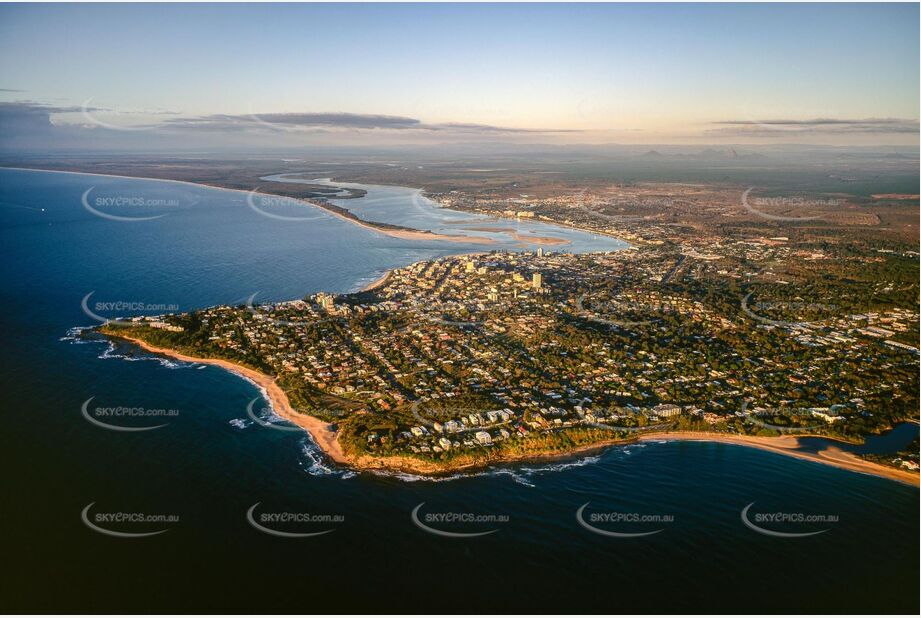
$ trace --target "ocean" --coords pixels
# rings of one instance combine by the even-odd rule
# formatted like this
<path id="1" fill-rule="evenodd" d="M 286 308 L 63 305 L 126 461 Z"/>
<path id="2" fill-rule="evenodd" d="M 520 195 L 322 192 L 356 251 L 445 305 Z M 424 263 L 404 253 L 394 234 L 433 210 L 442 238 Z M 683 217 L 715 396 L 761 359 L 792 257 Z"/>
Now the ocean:
<path id="1" fill-rule="evenodd" d="M 268 414 L 257 387 L 218 368 L 170 361 L 106 340 L 82 341 L 73 329 L 96 324 L 84 309 L 105 317 L 192 309 L 224 303 L 298 298 L 318 291 L 354 291 L 390 268 L 451 253 L 483 250 L 483 246 L 388 238 L 313 209 L 292 205 L 273 210 L 304 221 L 262 216 L 248 205 L 245 194 L 184 184 L 71 174 L 0 170 L 0 229 L 3 251 L 4 424 L 0 444 L 5 469 L 0 607 L 4 612 L 611 612 L 919 612 L 919 490 L 887 480 L 739 446 L 691 442 L 654 442 L 614 448 L 570 460 L 512 465 L 476 474 L 437 479 L 350 472 L 327 463 L 304 433 L 265 426 Z M 566 229 L 572 251 L 623 247 L 614 241 Z M 86 421 L 83 409 L 105 410 L 112 425 L 155 429 L 117 432 Z M 400 192 L 391 188 L 388 205 L 401 209 Z M 497 248 L 526 248 L 507 238 Z M 414 216 L 435 216 L 430 204 Z M 548 229 L 532 223 L 535 236 Z"/>

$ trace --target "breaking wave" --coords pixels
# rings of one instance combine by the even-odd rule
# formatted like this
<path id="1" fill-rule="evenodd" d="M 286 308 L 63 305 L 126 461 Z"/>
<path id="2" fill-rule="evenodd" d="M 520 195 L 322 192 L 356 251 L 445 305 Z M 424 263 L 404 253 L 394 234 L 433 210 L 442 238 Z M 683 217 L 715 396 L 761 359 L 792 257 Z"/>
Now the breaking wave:
<path id="1" fill-rule="evenodd" d="M 77 326 L 67 330 L 64 336 L 60 337 L 60 341 L 76 345 L 92 344 L 105 345 L 105 349 L 96 357 L 100 359 L 119 359 L 132 362 L 137 361 L 156 361 L 166 368 L 173 369 L 200 367 L 197 363 L 186 362 L 159 356 L 151 355 L 144 352 L 138 353 L 126 353 L 120 352 L 120 346 L 113 340 L 102 335 L 92 333 L 88 336 L 83 333 L 93 330 L 94 326 Z"/>
<path id="2" fill-rule="evenodd" d="M 592 455 L 568 461 L 560 461 L 535 465 L 519 464 L 472 472 L 462 472 L 441 476 L 422 475 L 396 471 L 369 470 L 372 475 L 396 479 L 405 482 L 423 482 L 436 483 L 482 477 L 505 477 L 518 484 L 531 488 L 536 487 L 536 477 L 549 473 L 560 472 L 598 463 L 602 455 Z M 206 365 L 175 360 L 164 357 L 120 351 L 119 344 L 103 335 L 84 334 L 94 326 L 78 326 L 68 330 L 59 340 L 77 345 L 88 344 L 104 345 L 105 349 L 97 357 L 101 359 L 115 358 L 128 361 L 157 361 L 163 366 L 171 369 L 188 368 L 203 369 Z M 333 465 L 305 431 L 298 441 L 298 460 L 303 470 L 312 476 L 331 476 L 347 479 L 358 476 L 357 471 Z M 286 424 L 285 420 L 276 414 L 265 389 L 245 376 L 236 374 L 254 386 L 268 405 L 259 410 L 257 418 L 264 422 L 274 424 Z M 236 418 L 229 421 L 231 426 L 239 430 L 245 430 L 255 424 L 250 418 Z M 613 450 L 627 456 L 631 455 L 631 449 L 643 448 L 646 444 L 635 443 Z"/>
<path id="3" fill-rule="evenodd" d="M 397 479 L 406 482 L 429 482 L 436 483 L 482 477 L 507 477 L 514 482 L 530 488 L 536 487 L 535 478 L 544 474 L 564 471 L 570 469 L 599 463 L 601 455 L 592 455 L 570 461 L 558 462 L 536 465 L 520 465 L 513 467 L 503 467 L 473 472 L 464 472 L 441 476 L 431 476 L 400 472 L 395 472 L 375 470 L 369 471 L 374 475 Z"/>
<path id="4" fill-rule="evenodd" d="M 300 455 L 299 459 L 302 467 L 306 472 L 312 476 L 337 476 L 343 479 L 347 479 L 355 477 L 359 474 L 353 470 L 340 468 L 330 464 L 320 448 L 314 443 L 310 436 L 305 434 L 299 441 Z"/>

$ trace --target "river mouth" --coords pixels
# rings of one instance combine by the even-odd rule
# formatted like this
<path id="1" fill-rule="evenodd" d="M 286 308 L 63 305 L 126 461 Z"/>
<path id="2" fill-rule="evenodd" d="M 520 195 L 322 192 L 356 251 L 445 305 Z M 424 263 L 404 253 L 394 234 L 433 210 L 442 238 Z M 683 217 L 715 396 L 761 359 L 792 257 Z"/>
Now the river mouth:
<path id="1" fill-rule="evenodd" d="M 812 453 L 816 453 L 832 447 L 857 455 L 888 455 L 897 453 L 906 449 L 919 435 L 919 424 L 911 422 L 897 423 L 890 431 L 880 434 L 866 436 L 863 444 L 854 444 L 817 437 L 803 437 L 798 439 L 801 450 Z"/>
<path id="2" fill-rule="evenodd" d="M 614 251 L 629 248 L 629 244 L 621 240 L 555 224 L 514 218 L 502 218 L 446 208 L 425 196 L 420 188 L 332 181 L 329 177 L 309 178 L 310 174 L 294 172 L 260 177 L 264 182 L 293 183 L 334 191 L 335 195 L 327 198 L 334 206 L 347 209 L 361 220 L 378 222 L 431 232 L 438 235 L 458 237 L 486 238 L 495 243 L 495 248 L 507 250 L 535 250 L 541 247 L 575 253 L 602 251 Z"/>
<path id="3" fill-rule="evenodd" d="M 316 194 L 315 197 L 322 197 L 326 199 L 354 199 L 363 197 L 366 193 L 360 190 L 344 188 L 331 182 L 331 178 L 315 179 L 311 179 L 302 173 L 283 173 L 260 177 L 260 180 L 277 183 L 288 184 L 306 185 L 310 191 Z"/>
<path id="4" fill-rule="evenodd" d="M 909 613 L 917 607 L 904 591 L 917 589 L 917 488 L 750 448 L 688 441 L 612 447 L 599 454 L 550 464 L 525 463 L 445 482 L 348 472 L 328 465 L 304 434 L 267 428 L 248 419 L 246 404 L 262 394 L 254 385 L 217 368 L 119 357 L 131 351 L 58 340 L 73 324 L 87 324 L 79 300 L 95 289 L 93 299 L 177 303 L 183 310 L 241 301 L 260 290 L 259 299 L 289 300 L 320 291 L 347 291 L 387 270 L 478 247 L 387 238 L 329 216 L 304 224 L 264 218 L 247 207 L 244 193 L 165 182 L 0 170 L 0 192 L 6 200 L 49 210 L 6 209 L 4 248 L 11 263 L 29 266 L 5 271 L 5 293 L 13 303 L 2 319 L 10 358 L 8 377 L 18 412 L 6 415 L 4 454 L 10 459 L 9 494 L 7 553 L 17 565 L 3 600 L 7 609 L 70 611 L 160 611 L 233 611 L 298 610 L 308 600 L 316 612 L 395 612 L 444 607 L 474 613 L 497 604 L 525 612 L 599 613 L 612 606 L 597 591 L 611 590 L 621 611 L 645 612 L 667 580 L 670 593 L 660 609 L 686 611 L 685 599 L 714 598 L 708 610 L 730 614 L 752 608 L 752 590 L 764 590 L 765 573 L 780 573 L 792 585 L 771 587 L 760 610 L 781 612 L 795 607 L 818 611 Z M 92 185 L 154 198 L 195 197 L 197 206 L 154 221 L 122 224 L 94 217 L 80 206 L 80 195 Z M 753 510 L 837 514 L 843 525 L 804 541 L 773 541 L 746 528 L 739 519 L 740 510 L 754 500 Z M 586 514 L 609 512 L 674 515 L 675 522 L 658 535 L 620 542 L 581 529 L 575 518 L 578 507 L 591 500 Z M 139 512 L 180 516 L 163 535 L 137 540 L 110 539 L 84 527 L 79 512 L 95 501 L 91 512 Z M 345 521 L 325 536 L 288 541 L 252 529 L 245 513 L 259 502 L 257 511 L 344 515 Z M 128 435 L 96 427 L 80 416 L 81 405 L 93 395 L 93 405 L 179 410 L 166 427 Z M 423 501 L 421 515 L 450 512 L 510 516 L 508 524 L 456 526 L 461 532 L 501 531 L 471 540 L 439 538 L 412 525 L 411 511 Z M 261 564 L 272 564 L 272 589 L 267 595 L 233 583 Z M 49 569 L 69 579 L 58 595 L 47 595 L 47 578 L 22 579 Z M 64 571 L 46 558 L 56 552 L 71 556 Z M 632 532 L 657 528 L 625 523 L 610 530 Z M 597 568 L 560 570 L 559 565 L 577 561 Z M 464 588 L 462 593 L 444 597 L 445 581 Z M 100 579 L 100 564 L 121 566 Z M 711 595 L 712 581 L 734 581 Z M 327 526 L 305 524 L 300 531 L 323 531 Z M 886 557 L 886 577 L 880 577 L 879 556 Z M 402 557 L 401 570 L 392 569 L 394 554 Z M 709 567 L 697 578 L 703 555 Z M 150 594 L 161 583 L 169 593 Z M 191 559 L 175 561 L 178 550 Z M 799 581 L 810 581 L 804 596 Z"/>

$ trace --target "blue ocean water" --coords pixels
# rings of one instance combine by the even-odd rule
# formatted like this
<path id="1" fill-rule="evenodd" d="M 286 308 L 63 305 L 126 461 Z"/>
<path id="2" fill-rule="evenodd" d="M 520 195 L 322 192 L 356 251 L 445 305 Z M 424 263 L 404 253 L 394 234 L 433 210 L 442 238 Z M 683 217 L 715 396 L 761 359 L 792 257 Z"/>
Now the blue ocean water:
<path id="1" fill-rule="evenodd" d="M 364 190 L 366 194 L 361 199 L 330 199 L 333 204 L 346 208 L 365 220 L 384 222 L 446 235 L 477 236 L 499 242 L 499 247 L 533 249 L 538 246 L 541 238 L 547 237 L 562 240 L 566 243 L 548 245 L 544 249 L 580 252 L 595 251 L 609 251 L 627 247 L 627 243 L 605 236 L 521 217 L 500 219 L 480 214 L 457 211 L 442 207 L 424 195 L 421 190 L 406 187 L 333 182 L 328 179 L 306 179 L 290 174 L 278 174 L 261 178 L 269 182 L 297 183 Z"/>
<path id="2" fill-rule="evenodd" d="M 644 443 L 567 461 L 519 465 L 435 482 L 408 477 L 350 473 L 326 464 L 303 433 L 264 427 L 246 413 L 254 398 L 257 420 L 266 420 L 256 387 L 217 368 L 164 361 L 122 344 L 76 343 L 70 329 L 92 324 L 80 301 L 107 315 L 125 314 L 117 308 L 176 307 L 182 310 L 242 300 L 259 291 L 257 300 L 294 298 L 322 290 L 349 291 L 388 269 L 424 258 L 483 247 L 391 239 L 319 212 L 302 222 L 265 218 L 248 207 L 243 194 L 181 184 L 66 174 L 0 170 L 0 239 L 3 250 L 3 427 L 0 443 L 4 464 L 3 576 L 0 580 L 0 609 L 7 611 L 160 612 L 168 611 L 267 612 L 688 612 L 918 612 L 919 490 L 898 483 L 738 446 L 707 443 Z M 112 418 L 112 424 L 166 426 L 143 432 L 108 431 L 84 420 L 83 405 L 177 412 L 155 420 Z M 834 522 L 759 521 L 764 529 L 813 535 L 781 538 L 756 532 L 742 522 L 741 511 L 752 502 L 751 513 L 833 515 Z M 321 521 L 257 519 L 266 529 L 322 536 L 279 537 L 256 528 L 246 517 L 253 513 L 320 516 Z M 179 521 L 138 523 L 93 518 L 114 513 L 170 515 Z M 85 508 L 90 522 L 106 529 L 129 532 L 166 530 L 157 536 L 118 538 L 95 531 L 80 517 Z M 590 531 L 583 522 L 609 533 L 657 533 L 624 539 Z M 114 220 L 91 213 L 83 202 L 108 214 L 146 220 Z M 466 534 L 482 536 L 443 536 L 430 530 Z"/>

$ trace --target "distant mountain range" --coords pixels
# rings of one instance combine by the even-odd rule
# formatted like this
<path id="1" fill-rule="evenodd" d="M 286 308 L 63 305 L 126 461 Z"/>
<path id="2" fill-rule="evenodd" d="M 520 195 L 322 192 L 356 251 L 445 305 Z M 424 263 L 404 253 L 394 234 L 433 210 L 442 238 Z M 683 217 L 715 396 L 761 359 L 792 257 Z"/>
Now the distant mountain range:
<path id="1" fill-rule="evenodd" d="M 715 148 L 708 148 L 696 153 L 686 153 L 664 154 L 656 150 L 650 150 L 640 156 L 646 159 L 669 158 L 674 158 L 698 160 L 765 160 L 770 158 L 762 153 L 738 153 L 733 146 L 721 149 Z"/>

